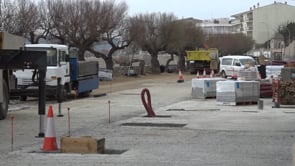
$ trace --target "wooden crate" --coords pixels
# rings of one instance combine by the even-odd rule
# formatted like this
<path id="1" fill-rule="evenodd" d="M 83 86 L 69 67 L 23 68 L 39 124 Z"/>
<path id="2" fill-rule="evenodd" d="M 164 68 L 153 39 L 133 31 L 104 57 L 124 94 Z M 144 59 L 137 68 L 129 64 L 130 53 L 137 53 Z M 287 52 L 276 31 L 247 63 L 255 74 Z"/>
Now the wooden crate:
<path id="1" fill-rule="evenodd" d="M 100 139 L 96 139 L 92 138 L 89 136 L 85 136 L 83 137 L 76 137 L 78 138 L 72 137 L 62 137 L 61 140 L 61 152 L 64 153 L 72 153 L 91 154 L 104 153 L 105 147 L 105 138 Z"/>

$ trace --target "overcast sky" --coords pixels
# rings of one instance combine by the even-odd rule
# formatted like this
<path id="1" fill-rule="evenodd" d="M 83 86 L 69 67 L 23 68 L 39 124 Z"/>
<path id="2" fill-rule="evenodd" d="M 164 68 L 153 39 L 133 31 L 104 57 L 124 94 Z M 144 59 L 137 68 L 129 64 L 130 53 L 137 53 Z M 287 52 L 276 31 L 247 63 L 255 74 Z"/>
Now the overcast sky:
<path id="1" fill-rule="evenodd" d="M 258 1 L 261 6 L 269 5 L 275 2 L 272 0 L 119 0 L 116 2 L 125 1 L 129 7 L 128 11 L 129 15 L 133 16 L 132 15 L 140 13 L 162 12 L 173 13 L 179 18 L 183 18 L 192 17 L 197 19 L 201 19 L 224 18 L 228 18 L 232 15 L 247 11 L 254 5 L 257 6 Z M 289 5 L 295 6 L 295 0 L 286 0 Z M 280 0 L 276 0 L 283 3 L 286 1 Z"/>

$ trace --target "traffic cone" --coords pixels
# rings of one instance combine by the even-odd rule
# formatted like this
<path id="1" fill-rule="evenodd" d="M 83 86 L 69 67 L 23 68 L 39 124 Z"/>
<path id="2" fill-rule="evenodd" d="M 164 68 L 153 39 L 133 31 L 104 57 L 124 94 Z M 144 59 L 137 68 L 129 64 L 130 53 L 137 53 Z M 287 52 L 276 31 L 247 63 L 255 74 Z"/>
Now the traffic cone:
<path id="1" fill-rule="evenodd" d="M 47 123 L 45 135 L 43 146 L 43 151 L 54 151 L 58 150 L 56 140 L 55 128 L 53 116 L 53 110 L 51 104 L 49 107 L 47 119 Z"/>
<path id="2" fill-rule="evenodd" d="M 196 78 L 199 78 L 199 70 L 197 70 Z"/>
<path id="3" fill-rule="evenodd" d="M 233 80 L 237 80 L 238 77 L 234 70 L 234 67 L 233 69 L 233 73 L 232 78 Z"/>
<path id="4" fill-rule="evenodd" d="M 211 69 L 210 78 L 213 78 L 214 76 L 214 71 L 215 70 Z"/>
<path id="5" fill-rule="evenodd" d="M 184 81 L 182 73 L 180 69 L 179 70 L 179 78 L 177 82 L 179 83 L 183 83 Z"/>
<path id="6" fill-rule="evenodd" d="M 204 67 L 203 72 L 203 78 L 206 78 L 206 69 Z"/>

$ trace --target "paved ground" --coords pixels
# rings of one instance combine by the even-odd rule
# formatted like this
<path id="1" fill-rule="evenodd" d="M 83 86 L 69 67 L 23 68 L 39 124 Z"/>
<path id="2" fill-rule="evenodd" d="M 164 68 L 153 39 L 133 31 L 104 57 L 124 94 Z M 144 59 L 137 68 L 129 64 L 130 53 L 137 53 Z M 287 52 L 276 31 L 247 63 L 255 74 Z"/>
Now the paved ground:
<path id="1" fill-rule="evenodd" d="M 68 136 L 67 113 L 66 108 L 70 107 L 71 127 L 71 136 L 91 136 L 95 138 L 106 138 L 106 147 L 108 154 L 95 154 L 91 155 L 50 153 L 39 153 L 43 143 L 43 138 L 35 138 L 38 132 L 37 101 L 31 100 L 24 103 L 16 101 L 11 112 L 15 117 L 14 139 L 13 150 L 11 150 L 11 144 L 10 123 L 9 119 L 0 122 L 0 153 L 0 165 L 6 166 L 27 165 L 43 165 L 47 166 L 58 165 L 129 165 L 198 165 L 251 166 L 256 165 L 263 166 L 292 165 L 292 146 L 295 141 L 295 108 L 272 108 L 272 99 L 264 99 L 264 110 L 258 110 L 257 105 L 227 106 L 216 105 L 216 99 L 190 99 L 192 75 L 184 75 L 185 83 L 176 83 L 177 74 L 166 76 L 160 75 L 156 77 L 124 78 L 129 80 L 115 80 L 111 82 L 103 82 L 101 88 L 94 95 L 107 92 L 107 96 L 85 98 L 68 101 L 62 105 L 64 117 L 60 118 L 55 117 L 56 132 L 58 143 L 61 136 Z M 152 104 L 156 114 L 163 116 L 156 118 L 147 118 L 140 99 L 140 92 L 146 86 L 152 94 Z M 58 106 L 54 101 L 47 101 L 47 105 L 52 104 L 56 115 Z M 160 124 L 163 126 L 129 126 L 137 124 L 154 125 Z M 111 123 L 109 123 L 109 108 L 108 101 L 110 101 Z"/>

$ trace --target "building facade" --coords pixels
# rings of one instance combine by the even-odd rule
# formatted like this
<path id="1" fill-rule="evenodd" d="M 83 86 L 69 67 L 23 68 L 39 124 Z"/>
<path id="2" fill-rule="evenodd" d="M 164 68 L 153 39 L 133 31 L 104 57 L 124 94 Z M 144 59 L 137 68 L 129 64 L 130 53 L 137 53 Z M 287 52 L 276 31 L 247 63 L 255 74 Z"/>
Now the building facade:
<path id="1" fill-rule="evenodd" d="M 201 27 L 201 28 L 206 35 L 215 34 L 226 34 L 233 33 L 233 29 L 234 31 L 232 24 L 230 24 L 230 19 L 228 18 L 219 18 L 215 19 L 209 20 L 204 20 L 197 26 Z"/>
<path id="2" fill-rule="evenodd" d="M 258 44 L 262 44 L 266 42 L 271 40 L 275 35 L 277 33 L 280 26 L 285 25 L 289 22 L 295 22 L 295 6 L 288 5 L 287 2 L 283 3 L 277 2 L 276 1 L 272 4 L 261 7 L 260 8 L 259 3 L 255 6 L 251 7 L 249 11 L 244 12 L 233 15 L 234 20 L 232 22 L 234 29 L 235 33 L 243 33 L 253 38 L 254 42 Z"/>

